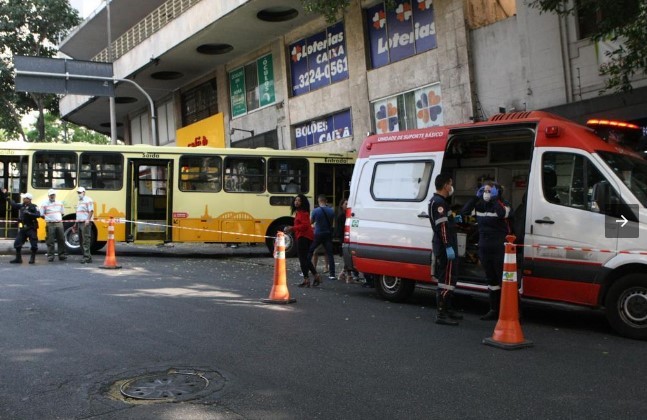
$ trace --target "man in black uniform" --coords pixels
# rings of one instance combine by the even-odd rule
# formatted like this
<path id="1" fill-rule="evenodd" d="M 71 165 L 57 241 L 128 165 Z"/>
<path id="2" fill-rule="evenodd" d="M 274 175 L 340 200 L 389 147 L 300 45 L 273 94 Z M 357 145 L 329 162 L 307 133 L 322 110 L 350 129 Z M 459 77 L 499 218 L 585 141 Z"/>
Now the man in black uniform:
<path id="1" fill-rule="evenodd" d="M 464 318 L 460 314 L 453 311 L 452 304 L 453 291 L 456 283 L 455 272 L 455 262 L 457 245 L 454 217 L 447 200 L 454 192 L 452 177 L 447 174 L 439 174 L 435 180 L 436 191 L 429 203 L 429 212 L 433 236 L 432 247 L 435 258 L 435 266 L 433 272 L 438 284 L 436 293 L 437 301 L 437 312 L 436 323 L 446 325 L 458 325 L 457 320 Z"/>
<path id="2" fill-rule="evenodd" d="M 16 203 L 11 199 L 6 189 L 2 189 L 2 198 L 7 200 L 13 209 L 19 212 L 18 218 L 19 226 L 18 232 L 14 242 L 14 247 L 16 250 L 16 257 L 9 263 L 22 263 L 21 250 L 25 242 L 29 239 L 31 247 L 31 256 L 29 261 L 30 265 L 34 263 L 38 247 L 38 242 L 37 233 L 38 223 L 37 219 L 40 217 L 40 213 L 36 205 L 31 202 L 33 197 L 30 193 L 20 194 L 23 200 L 22 204 Z"/>

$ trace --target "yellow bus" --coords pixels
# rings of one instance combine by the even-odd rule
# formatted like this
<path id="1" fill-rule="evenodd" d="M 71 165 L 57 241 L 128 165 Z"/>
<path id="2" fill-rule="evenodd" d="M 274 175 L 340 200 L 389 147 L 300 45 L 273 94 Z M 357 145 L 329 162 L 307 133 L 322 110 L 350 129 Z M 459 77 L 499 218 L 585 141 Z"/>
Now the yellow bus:
<path id="1" fill-rule="evenodd" d="M 291 199 L 298 193 L 304 193 L 314 205 L 316 195 L 325 194 L 335 206 L 342 198 L 347 198 L 355 156 L 349 153 L 329 153 L 259 149 L 133 146 L 103 146 L 79 143 L 65 144 L 6 142 L 0 144 L 0 188 L 6 188 L 15 202 L 20 202 L 20 193 L 29 192 L 34 196 L 33 202 L 39 206 L 47 197 L 47 191 L 52 188 L 57 191 L 57 199 L 63 201 L 66 213 L 64 217 L 66 243 L 71 252 L 79 248 L 78 234 L 72 229 L 77 201 L 76 189 L 82 186 L 95 205 L 95 221 L 93 227 L 93 252 L 101 249 L 107 241 L 107 222 L 111 216 L 116 219 L 115 240 L 130 242 L 198 242 L 234 244 L 243 243 L 265 243 L 272 252 L 275 233 L 293 222 L 290 212 Z M 5 203 L 0 203 L 0 238 L 15 238 L 18 214 Z M 293 241 L 286 237 L 286 254 L 294 255 Z M 45 239 L 44 223 L 40 223 L 39 239 Z"/>

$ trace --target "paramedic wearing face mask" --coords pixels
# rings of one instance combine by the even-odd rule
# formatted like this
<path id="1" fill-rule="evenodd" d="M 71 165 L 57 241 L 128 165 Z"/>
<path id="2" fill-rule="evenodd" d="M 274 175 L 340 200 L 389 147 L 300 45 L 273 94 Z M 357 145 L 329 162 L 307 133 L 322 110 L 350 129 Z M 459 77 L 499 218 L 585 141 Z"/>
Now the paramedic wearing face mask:
<path id="1" fill-rule="evenodd" d="M 488 286 L 490 310 L 480 318 L 484 320 L 498 320 L 505 248 L 506 236 L 512 233 L 510 227 L 511 205 L 501 197 L 501 191 L 493 181 L 486 181 L 477 192 L 476 196 L 466 203 L 461 212 L 463 216 L 469 215 L 475 211 L 479 234 L 479 240 L 478 245 L 480 262 L 485 271 Z"/>
<path id="2" fill-rule="evenodd" d="M 86 191 L 84 187 L 79 187 L 77 190 L 79 200 L 78 202 L 76 211 L 77 227 L 80 236 L 83 253 L 83 257 L 80 263 L 84 264 L 91 263 L 92 261 L 90 249 L 91 244 L 92 226 L 92 222 L 94 211 L 93 199 L 85 195 Z"/>
<path id="3" fill-rule="evenodd" d="M 463 318 L 461 314 L 453 311 L 452 304 L 453 293 L 456 283 L 456 264 L 457 240 L 454 217 L 447 200 L 454 192 L 452 177 L 446 174 L 439 174 L 435 180 L 436 192 L 430 200 L 428 212 L 433 232 L 432 246 L 435 263 L 433 274 L 438 283 L 436 291 L 437 311 L 436 323 L 443 325 L 458 325 L 457 321 Z"/>

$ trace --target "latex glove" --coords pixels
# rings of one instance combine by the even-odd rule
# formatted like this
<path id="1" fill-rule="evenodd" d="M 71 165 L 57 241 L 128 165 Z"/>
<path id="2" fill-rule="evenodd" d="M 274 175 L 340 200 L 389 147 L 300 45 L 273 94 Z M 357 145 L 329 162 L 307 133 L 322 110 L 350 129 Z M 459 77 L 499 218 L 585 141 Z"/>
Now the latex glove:
<path id="1" fill-rule="evenodd" d="M 491 197 L 494 198 L 498 196 L 499 192 L 496 186 L 492 186 L 491 189 Z"/>
<path id="2" fill-rule="evenodd" d="M 460 215 L 456 215 L 454 218 L 455 223 L 460 224 L 464 223 L 463 222 L 462 216 Z"/>
<path id="3" fill-rule="evenodd" d="M 447 259 L 450 260 L 450 261 L 455 259 L 456 257 L 456 255 L 454 250 L 452 246 L 447 246 L 446 249 Z"/>
<path id="4" fill-rule="evenodd" d="M 484 190 L 485 187 L 483 186 L 479 188 L 476 194 L 476 195 L 478 198 L 482 198 L 482 197 Z"/>

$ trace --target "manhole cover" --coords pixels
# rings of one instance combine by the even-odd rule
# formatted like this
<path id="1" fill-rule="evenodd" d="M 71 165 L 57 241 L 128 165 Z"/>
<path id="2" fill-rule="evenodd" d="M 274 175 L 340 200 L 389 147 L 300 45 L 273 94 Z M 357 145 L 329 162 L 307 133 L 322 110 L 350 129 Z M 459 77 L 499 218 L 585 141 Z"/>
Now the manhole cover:
<path id="1" fill-rule="evenodd" d="M 209 385 L 209 380 L 202 374 L 198 372 L 184 372 L 170 371 L 168 372 L 148 375 L 128 380 L 121 385 L 120 390 L 123 395 L 130 398 L 145 400 L 183 400 L 188 398 L 205 390 Z"/>

